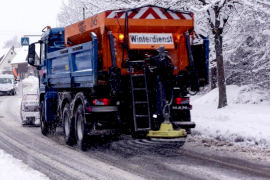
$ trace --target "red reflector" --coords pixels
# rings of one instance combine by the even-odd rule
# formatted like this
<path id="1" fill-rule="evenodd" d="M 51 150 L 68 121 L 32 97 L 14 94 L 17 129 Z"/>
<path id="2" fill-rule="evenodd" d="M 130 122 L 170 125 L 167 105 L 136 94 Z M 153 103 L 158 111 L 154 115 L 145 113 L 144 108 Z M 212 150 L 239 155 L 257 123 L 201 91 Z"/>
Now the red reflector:
<path id="1" fill-rule="evenodd" d="M 105 105 L 109 105 L 110 103 L 110 99 L 103 99 L 104 106 Z"/>
<path id="2" fill-rule="evenodd" d="M 193 106 L 191 104 L 190 106 L 190 110 L 192 110 Z"/>
<path id="3" fill-rule="evenodd" d="M 175 98 L 174 101 L 174 103 L 178 105 L 181 104 L 182 100 L 182 98 Z"/>
<path id="4" fill-rule="evenodd" d="M 88 112 L 91 112 L 91 107 L 88 107 Z"/>
<path id="5" fill-rule="evenodd" d="M 189 98 L 181 98 L 179 97 L 174 99 L 174 104 L 180 105 L 181 104 L 189 104 Z"/>
<path id="6" fill-rule="evenodd" d="M 93 99 L 93 105 L 109 105 L 111 102 L 111 100 L 106 98 L 102 99 Z"/>

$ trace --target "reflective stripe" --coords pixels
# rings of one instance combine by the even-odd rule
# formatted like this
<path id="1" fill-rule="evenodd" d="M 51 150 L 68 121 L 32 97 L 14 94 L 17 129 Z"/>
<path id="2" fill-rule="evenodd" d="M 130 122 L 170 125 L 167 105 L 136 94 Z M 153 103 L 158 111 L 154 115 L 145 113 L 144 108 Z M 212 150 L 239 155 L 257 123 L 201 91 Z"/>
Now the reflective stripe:
<path id="1" fill-rule="evenodd" d="M 143 7 L 145 8 L 137 9 L 137 13 L 132 11 L 133 12 L 128 12 L 128 15 L 129 19 L 185 19 L 192 20 L 192 16 L 189 14 L 177 12 L 176 13 L 172 11 L 169 10 L 164 13 L 162 9 L 157 7 Z M 124 19 L 125 17 L 125 11 L 110 11 L 112 12 L 107 12 L 106 15 L 107 18 L 115 18 Z"/>

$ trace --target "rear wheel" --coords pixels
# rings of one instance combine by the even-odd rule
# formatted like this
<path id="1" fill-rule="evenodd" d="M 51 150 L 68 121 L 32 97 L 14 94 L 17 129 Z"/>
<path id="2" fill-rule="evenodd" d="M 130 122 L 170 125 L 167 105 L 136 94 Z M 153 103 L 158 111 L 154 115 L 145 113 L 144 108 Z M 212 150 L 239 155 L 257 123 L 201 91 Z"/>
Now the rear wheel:
<path id="1" fill-rule="evenodd" d="M 85 141 L 87 133 L 86 127 L 84 119 L 85 119 L 84 117 L 84 113 L 83 106 L 81 104 L 77 107 L 75 117 L 75 128 L 77 144 L 81 150 L 85 150 Z"/>
<path id="2" fill-rule="evenodd" d="M 70 111 L 70 106 L 69 104 L 65 104 L 65 106 L 63 110 L 63 116 L 62 121 L 63 119 L 62 126 L 63 124 L 64 137 L 66 144 L 71 145 L 75 144 L 74 143 L 74 123 L 71 118 Z"/>
<path id="3" fill-rule="evenodd" d="M 40 112 L 41 110 L 40 115 L 40 121 L 41 133 L 45 136 L 48 134 L 49 130 L 49 126 L 47 122 L 45 122 L 45 108 L 44 110 L 45 106 L 44 101 L 41 101 L 40 108 Z"/>

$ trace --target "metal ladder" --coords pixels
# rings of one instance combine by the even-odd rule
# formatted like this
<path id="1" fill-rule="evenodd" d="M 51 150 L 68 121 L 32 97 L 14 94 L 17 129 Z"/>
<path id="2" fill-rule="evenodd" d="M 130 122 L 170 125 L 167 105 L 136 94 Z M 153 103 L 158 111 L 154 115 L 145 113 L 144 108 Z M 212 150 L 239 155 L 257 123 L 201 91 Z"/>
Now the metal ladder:
<path id="1" fill-rule="evenodd" d="M 148 93 L 147 84 L 146 73 L 145 62 L 144 60 L 142 61 L 129 61 L 130 65 L 129 66 L 130 77 L 131 85 L 132 98 L 133 112 L 134 128 L 135 132 L 142 131 L 146 131 L 151 130 L 151 121 L 149 104 L 149 100 Z M 147 114 L 136 114 L 136 105 L 140 105 L 138 104 L 145 104 L 147 109 Z M 143 74 L 135 74 L 131 71 L 133 71 L 133 66 L 134 64 L 141 65 L 143 68 Z M 148 127 L 138 127 L 138 119 L 140 119 L 141 118 L 147 118 L 148 122 Z M 137 78 L 143 78 L 144 84 L 144 86 L 142 87 L 134 87 L 134 79 Z M 134 96 L 136 90 L 136 92 L 142 91 L 140 92 L 144 91 L 145 93 L 145 97 L 143 101 L 141 100 L 136 99 L 135 94 Z"/>

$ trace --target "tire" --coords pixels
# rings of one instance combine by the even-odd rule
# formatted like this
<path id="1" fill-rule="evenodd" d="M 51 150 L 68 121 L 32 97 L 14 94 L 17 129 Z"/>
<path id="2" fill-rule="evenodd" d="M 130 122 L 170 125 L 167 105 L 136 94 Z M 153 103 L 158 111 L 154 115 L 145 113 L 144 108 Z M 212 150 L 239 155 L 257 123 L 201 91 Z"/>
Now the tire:
<path id="1" fill-rule="evenodd" d="M 64 138 L 67 145 L 71 145 L 75 144 L 74 126 L 74 121 L 72 121 L 70 111 L 71 113 L 70 106 L 67 102 L 67 104 L 65 104 L 62 114 L 62 127 L 63 125 Z"/>
<path id="2" fill-rule="evenodd" d="M 23 121 L 22 112 L 22 103 L 20 107 L 20 112 L 21 124 L 24 125 Z"/>
<path id="3" fill-rule="evenodd" d="M 84 113 L 83 106 L 81 104 L 77 107 L 75 115 L 75 130 L 76 134 L 75 132 L 77 143 L 77 144 L 82 151 L 84 151 L 86 150 L 85 143 L 87 133 L 87 129 L 84 121 L 84 116 L 85 118 Z"/>
<path id="4" fill-rule="evenodd" d="M 22 114 L 20 112 L 21 116 L 21 122 L 22 126 L 27 125 L 27 124 L 23 119 Z"/>
<path id="5" fill-rule="evenodd" d="M 40 108 L 40 122 L 41 132 L 44 136 L 48 135 L 49 130 L 49 126 L 47 122 L 45 122 L 45 113 L 44 106 L 45 108 L 44 101 L 41 101 Z"/>
<path id="6" fill-rule="evenodd" d="M 14 89 L 11 94 L 12 95 L 14 96 L 16 93 L 15 89 Z"/>

